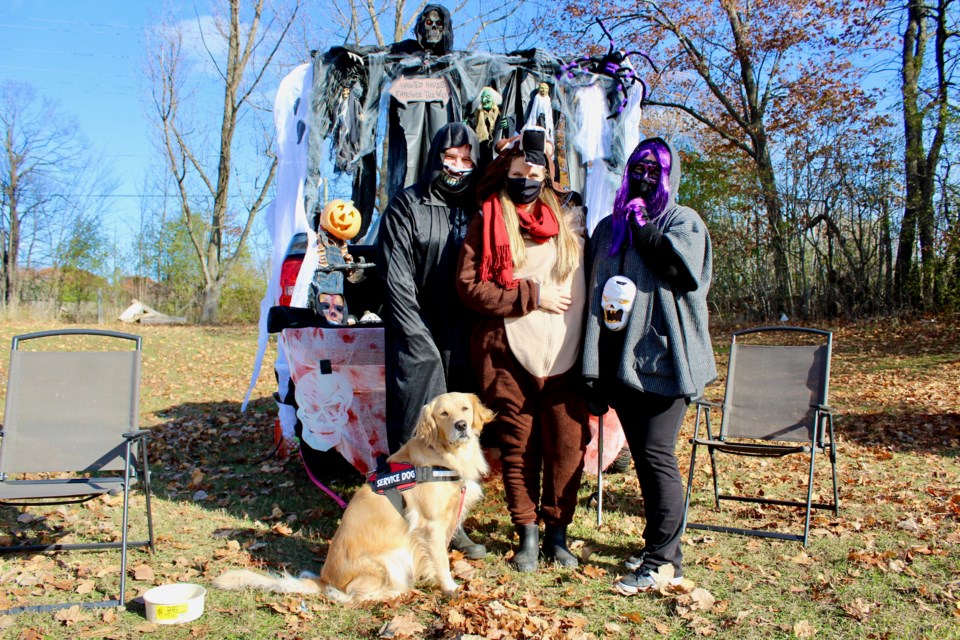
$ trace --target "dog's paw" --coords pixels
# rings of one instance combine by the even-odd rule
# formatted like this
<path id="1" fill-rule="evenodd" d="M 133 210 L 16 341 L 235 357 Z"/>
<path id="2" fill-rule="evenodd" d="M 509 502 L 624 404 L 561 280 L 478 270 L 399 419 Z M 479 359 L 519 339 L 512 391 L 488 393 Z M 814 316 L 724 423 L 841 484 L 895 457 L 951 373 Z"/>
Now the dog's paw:
<path id="1" fill-rule="evenodd" d="M 450 597 L 456 594 L 459 589 L 459 585 L 455 581 L 451 580 L 450 582 L 441 586 L 442 591 L 445 596 Z"/>
<path id="2" fill-rule="evenodd" d="M 319 577 L 318 574 L 312 572 L 307 570 L 303 570 L 297 575 L 298 579 L 315 579 Z"/>

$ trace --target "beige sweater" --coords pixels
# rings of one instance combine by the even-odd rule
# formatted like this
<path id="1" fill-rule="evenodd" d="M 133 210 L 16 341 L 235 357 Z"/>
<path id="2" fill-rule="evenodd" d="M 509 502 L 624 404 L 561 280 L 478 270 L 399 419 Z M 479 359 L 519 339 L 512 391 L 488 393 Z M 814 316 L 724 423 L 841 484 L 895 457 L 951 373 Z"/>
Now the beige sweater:
<path id="1" fill-rule="evenodd" d="M 582 256 L 576 269 L 562 282 L 556 282 L 552 272 L 557 254 L 557 239 L 553 238 L 542 245 L 525 238 L 526 254 L 525 264 L 514 272 L 515 278 L 535 281 L 539 284 L 558 285 L 573 299 L 570 307 L 562 314 L 551 313 L 538 308 L 523 316 L 504 318 L 504 324 L 510 349 L 519 362 L 528 372 L 537 377 L 548 377 L 566 373 L 576 362 L 580 351 L 586 295 Z"/>

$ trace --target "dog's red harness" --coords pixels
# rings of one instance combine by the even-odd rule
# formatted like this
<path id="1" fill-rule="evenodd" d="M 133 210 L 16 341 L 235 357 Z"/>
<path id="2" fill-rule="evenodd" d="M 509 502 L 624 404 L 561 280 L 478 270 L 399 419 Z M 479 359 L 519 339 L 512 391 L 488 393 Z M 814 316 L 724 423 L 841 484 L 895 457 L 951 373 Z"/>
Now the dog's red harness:
<path id="1" fill-rule="evenodd" d="M 377 470 L 368 475 L 368 482 L 375 493 L 385 496 L 401 515 L 405 514 L 404 502 L 402 492 L 412 488 L 421 482 L 432 482 L 443 481 L 458 482 L 462 477 L 455 471 L 444 467 L 434 466 L 424 466 L 418 467 L 408 463 L 396 462 L 385 462 L 379 466 Z M 461 513 L 465 492 L 465 486 L 461 491 Z"/>

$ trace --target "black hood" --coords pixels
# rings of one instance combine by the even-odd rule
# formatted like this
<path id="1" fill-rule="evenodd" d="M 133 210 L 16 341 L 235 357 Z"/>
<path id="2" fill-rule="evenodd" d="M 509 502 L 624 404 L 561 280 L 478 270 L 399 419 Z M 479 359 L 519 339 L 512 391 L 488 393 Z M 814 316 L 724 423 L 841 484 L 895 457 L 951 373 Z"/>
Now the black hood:
<path id="1" fill-rule="evenodd" d="M 418 16 L 415 24 L 414 31 L 416 40 L 420 41 L 424 34 L 423 21 L 425 15 L 432 11 L 437 11 L 442 16 L 444 29 L 442 41 L 430 47 L 434 54 L 439 55 L 445 55 L 453 50 L 454 39 L 453 26 L 451 15 L 447 8 L 438 4 L 428 4 L 423 9 Z"/>
<path id="2" fill-rule="evenodd" d="M 439 129 L 433 139 L 429 153 L 429 165 L 421 176 L 419 187 L 423 194 L 427 194 L 431 184 L 443 170 L 443 154 L 447 149 L 464 145 L 470 145 L 470 156 L 474 164 L 474 173 L 476 174 L 479 158 L 479 141 L 475 132 L 468 125 L 458 122 L 453 122 L 445 125 Z"/>

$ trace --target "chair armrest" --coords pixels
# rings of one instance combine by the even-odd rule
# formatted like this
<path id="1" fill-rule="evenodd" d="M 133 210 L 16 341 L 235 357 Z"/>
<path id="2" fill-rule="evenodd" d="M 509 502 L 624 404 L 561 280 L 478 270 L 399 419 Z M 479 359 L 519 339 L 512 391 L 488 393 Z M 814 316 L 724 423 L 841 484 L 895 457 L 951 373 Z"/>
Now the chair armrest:
<path id="1" fill-rule="evenodd" d="M 811 404 L 811 408 L 812 407 L 822 412 L 827 413 L 832 413 L 832 409 L 829 405 L 815 404 Z"/>
<path id="2" fill-rule="evenodd" d="M 698 405 L 707 407 L 716 408 L 722 408 L 722 403 L 710 401 L 702 397 L 694 398 L 693 402 Z"/>
<path id="3" fill-rule="evenodd" d="M 131 440 L 135 440 L 144 438 L 148 436 L 151 431 L 142 429 L 139 430 L 122 434 L 125 439 Z"/>

